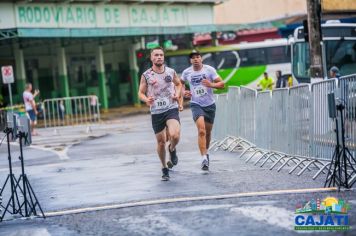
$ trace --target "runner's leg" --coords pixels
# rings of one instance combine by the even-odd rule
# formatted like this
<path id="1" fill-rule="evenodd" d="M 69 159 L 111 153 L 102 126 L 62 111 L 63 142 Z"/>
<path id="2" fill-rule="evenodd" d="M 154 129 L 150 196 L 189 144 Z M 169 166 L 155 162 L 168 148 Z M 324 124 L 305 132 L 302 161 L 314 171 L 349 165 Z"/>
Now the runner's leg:
<path id="1" fill-rule="evenodd" d="M 201 155 L 204 156 L 207 154 L 206 135 L 206 130 L 205 125 L 204 116 L 200 116 L 196 121 L 196 126 L 198 130 L 198 144 Z"/>
<path id="2" fill-rule="evenodd" d="M 180 137 L 180 123 L 175 119 L 170 119 L 165 123 L 167 124 L 168 132 L 167 132 L 169 137 L 170 145 L 170 151 L 176 150 L 175 149 L 175 148 L 179 141 Z"/>
<path id="3" fill-rule="evenodd" d="M 211 137 L 211 133 L 213 126 L 214 125 L 208 122 L 205 122 L 206 138 L 206 150 L 208 150 L 210 145 Z"/>
<path id="4" fill-rule="evenodd" d="M 166 153 L 165 149 L 166 139 L 166 128 L 160 132 L 156 134 L 157 146 L 157 152 L 161 162 L 162 166 L 162 168 L 167 168 L 166 160 L 165 159 Z"/>

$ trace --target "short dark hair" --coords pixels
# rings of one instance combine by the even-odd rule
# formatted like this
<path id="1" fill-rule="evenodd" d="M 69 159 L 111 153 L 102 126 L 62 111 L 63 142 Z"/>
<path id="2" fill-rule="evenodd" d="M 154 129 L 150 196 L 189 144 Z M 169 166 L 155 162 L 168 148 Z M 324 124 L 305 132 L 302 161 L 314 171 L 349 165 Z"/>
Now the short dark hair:
<path id="1" fill-rule="evenodd" d="M 150 54 L 155 50 L 163 50 L 161 51 L 165 52 L 163 48 L 164 47 L 158 46 L 156 47 L 155 47 L 150 50 Z"/>
<path id="2" fill-rule="evenodd" d="M 194 51 L 193 49 L 189 55 L 189 58 L 191 58 L 195 55 L 201 56 L 200 52 L 199 51 L 194 49 Z"/>
<path id="3" fill-rule="evenodd" d="M 29 83 L 26 83 L 25 89 L 28 89 L 31 85 L 32 87 L 32 83 L 28 82 Z"/>

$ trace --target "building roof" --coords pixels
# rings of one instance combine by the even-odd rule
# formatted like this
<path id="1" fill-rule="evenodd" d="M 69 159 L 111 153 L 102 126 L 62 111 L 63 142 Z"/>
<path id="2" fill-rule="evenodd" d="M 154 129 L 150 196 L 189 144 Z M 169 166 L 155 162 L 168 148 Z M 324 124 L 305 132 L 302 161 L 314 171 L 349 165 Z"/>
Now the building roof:
<path id="1" fill-rule="evenodd" d="M 142 3 L 199 3 L 203 3 L 220 4 L 227 1 L 228 0 L 11 0 L 6 0 L 1 2 L 11 2 L 16 3 L 20 2 L 22 3 L 26 2 L 31 3 L 126 3 L 130 2 L 135 3 L 135 2 Z"/>

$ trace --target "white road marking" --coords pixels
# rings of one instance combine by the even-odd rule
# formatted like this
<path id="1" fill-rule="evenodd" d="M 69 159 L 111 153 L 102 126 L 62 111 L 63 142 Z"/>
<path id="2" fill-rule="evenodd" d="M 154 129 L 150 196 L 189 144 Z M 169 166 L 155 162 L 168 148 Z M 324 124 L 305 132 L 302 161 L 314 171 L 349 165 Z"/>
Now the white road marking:
<path id="1" fill-rule="evenodd" d="M 181 202 L 195 201 L 210 200 L 214 200 L 234 198 L 250 197 L 275 195 L 290 194 L 314 193 L 319 192 L 330 192 L 337 191 L 337 188 L 333 187 L 334 188 L 322 188 L 302 189 L 280 190 L 257 192 L 239 193 L 216 195 L 207 196 L 189 197 L 181 197 L 161 199 L 153 200 L 149 200 L 127 203 L 108 205 L 93 207 L 81 208 L 68 210 L 49 212 L 45 213 L 46 217 L 74 214 L 104 210 L 116 209 L 132 207 L 152 205 Z"/>

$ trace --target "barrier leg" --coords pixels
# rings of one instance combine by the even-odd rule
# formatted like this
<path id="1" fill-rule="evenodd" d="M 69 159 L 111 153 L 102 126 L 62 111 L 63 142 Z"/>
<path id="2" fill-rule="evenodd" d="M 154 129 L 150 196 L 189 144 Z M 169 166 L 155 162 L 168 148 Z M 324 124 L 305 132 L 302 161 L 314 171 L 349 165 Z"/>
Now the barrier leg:
<path id="1" fill-rule="evenodd" d="M 321 173 L 323 172 L 324 174 L 323 170 L 331 165 L 331 162 L 326 164 L 313 176 L 313 180 L 315 180 L 320 174 Z"/>

